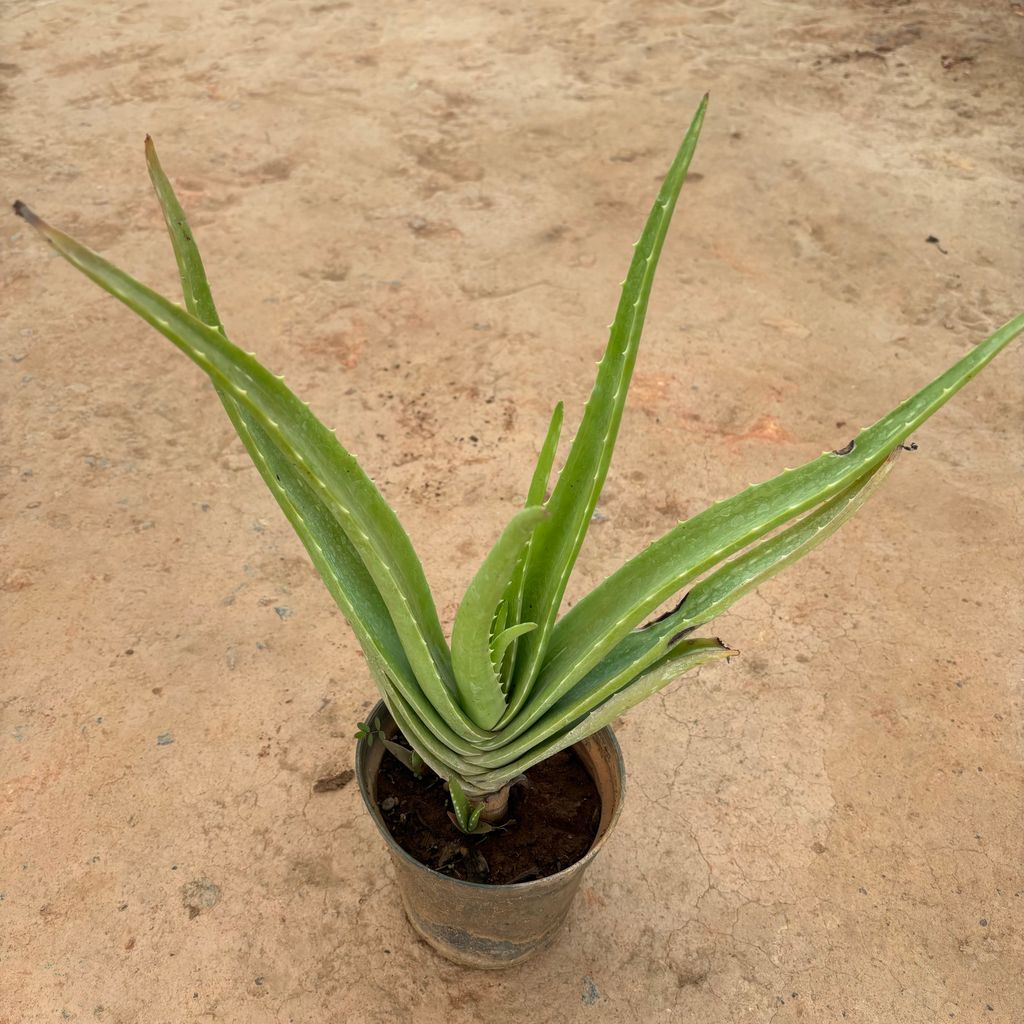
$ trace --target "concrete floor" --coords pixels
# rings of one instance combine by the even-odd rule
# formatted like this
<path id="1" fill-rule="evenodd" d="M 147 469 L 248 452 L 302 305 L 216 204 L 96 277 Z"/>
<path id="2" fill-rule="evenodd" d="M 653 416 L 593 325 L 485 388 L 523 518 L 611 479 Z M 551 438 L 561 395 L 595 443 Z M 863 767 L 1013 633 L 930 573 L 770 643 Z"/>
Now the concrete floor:
<path id="1" fill-rule="evenodd" d="M 0 391 L 2 684 L 0 870 L 0 1022 L 26 1022 L 558 1022 L 1020 1022 L 1024 1001 L 1020 560 L 1022 351 L 1018 344 L 928 425 L 883 492 L 838 538 L 719 620 L 716 631 L 744 655 L 686 678 L 620 722 L 630 788 L 620 825 L 589 874 L 563 937 L 543 958 L 507 974 L 481 976 L 441 962 L 405 925 L 383 849 L 353 787 L 313 796 L 313 780 L 351 765 L 354 724 L 375 696 L 355 645 L 200 374 L 172 348 L 56 258 L 19 220 L 5 220 Z M 571 592 L 578 595 L 635 550 L 708 502 L 841 444 L 1021 308 L 1020 4 L 1004 2 L 567 2 L 562 4 L 266 2 L 9 2 L 4 16 L 2 180 L 7 201 L 19 198 L 154 285 L 174 291 L 174 265 L 141 155 L 149 131 L 191 214 L 229 331 L 287 379 L 359 455 L 408 525 L 448 623 L 459 595 L 524 486 L 552 404 L 561 397 L 576 423 L 630 252 L 661 176 L 702 91 L 713 92 L 707 127 L 664 257 L 618 455 Z"/>

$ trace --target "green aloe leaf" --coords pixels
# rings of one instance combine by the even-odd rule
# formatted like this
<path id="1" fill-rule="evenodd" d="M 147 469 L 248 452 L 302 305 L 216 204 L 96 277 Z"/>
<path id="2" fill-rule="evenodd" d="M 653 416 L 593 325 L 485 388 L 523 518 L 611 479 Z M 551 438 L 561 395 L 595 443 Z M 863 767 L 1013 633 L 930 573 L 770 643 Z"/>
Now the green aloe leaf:
<path id="1" fill-rule="evenodd" d="M 554 408 L 529 487 L 526 503 L 526 507 L 545 504 L 547 490 L 558 447 L 564 416 L 564 404 L 560 400 Z"/>
<path id="2" fill-rule="evenodd" d="M 465 833 L 472 834 L 477 828 L 483 807 L 481 804 L 471 805 L 462 787 L 457 779 L 453 777 L 448 780 L 449 787 L 454 813 L 453 817 L 460 830 Z"/>
<path id="3" fill-rule="evenodd" d="M 483 792 L 493 792 L 537 763 L 591 735 L 612 722 L 637 703 L 652 695 L 690 670 L 712 661 L 734 656 L 738 653 L 724 645 L 720 640 L 709 638 L 678 645 L 630 684 L 617 692 L 589 713 L 577 719 L 571 727 L 547 740 L 531 744 L 526 754 L 514 762 L 474 778 L 472 783 Z"/>
<path id="4" fill-rule="evenodd" d="M 544 505 L 549 481 L 557 451 L 564 414 L 564 404 L 558 401 L 553 411 L 527 494 L 526 507 Z M 530 547 L 528 543 L 516 566 L 506 594 L 510 621 L 514 624 L 521 623 L 523 591 L 529 557 Z M 503 691 L 507 694 L 514 669 L 518 645 L 514 640 L 507 650 L 501 668 L 500 677 Z M 522 689 L 518 698 L 520 703 L 527 693 Z M 515 715 L 515 709 L 510 709 L 510 715 Z M 530 628 L 535 628 L 536 624 L 532 623 Z"/>
<path id="5" fill-rule="evenodd" d="M 869 428 L 864 429 L 842 452 L 829 452 L 799 468 L 786 471 L 727 500 L 721 501 L 681 524 L 640 553 L 578 602 L 555 627 L 542 673 L 529 702 L 515 721 L 516 728 L 525 728 L 547 709 L 657 606 L 724 559 L 793 518 L 839 493 L 884 461 L 888 455 L 1024 330 L 1024 313 L 999 329 L 936 379 Z"/>
<path id="6" fill-rule="evenodd" d="M 897 448 L 888 459 L 835 497 L 767 541 L 763 541 L 698 583 L 677 607 L 646 626 L 628 633 L 616 646 L 527 730 L 484 756 L 473 758 L 480 766 L 493 768 L 515 761 L 540 742 L 566 729 L 569 725 L 641 676 L 653 665 L 661 662 L 670 651 L 700 649 L 704 641 L 682 639 L 695 629 L 717 616 L 750 590 L 806 554 L 833 533 L 858 510 L 888 474 L 901 448 Z"/>
<path id="7" fill-rule="evenodd" d="M 548 514 L 542 506 L 522 510 L 511 520 L 486 558 L 470 585 L 456 615 L 452 633 L 452 660 L 456 683 L 463 707 L 471 719 L 482 728 L 491 730 L 506 708 L 505 697 L 492 660 L 491 627 L 519 557 L 531 535 Z"/>
<path id="8" fill-rule="evenodd" d="M 524 584 L 522 618 L 539 623 L 537 629 L 520 640 L 509 708 L 500 724 L 507 725 L 526 700 L 541 667 L 568 579 L 576 560 L 608 470 L 637 353 L 656 267 L 682 185 L 696 147 L 708 103 L 705 95 L 668 172 L 636 248 L 595 383 L 579 429 L 549 501 L 550 520 L 539 527 L 534 536 Z"/>
<path id="9" fill-rule="evenodd" d="M 495 667 L 500 663 L 508 647 L 520 636 L 531 631 L 536 628 L 536 623 L 517 623 L 519 624 L 502 629 L 491 641 L 491 660 Z"/>
<path id="10" fill-rule="evenodd" d="M 158 330 L 206 372 L 218 387 L 248 409 L 276 446 L 292 460 L 296 469 L 327 503 L 366 566 L 384 600 L 421 689 L 448 725 L 466 739 L 481 739 L 487 736 L 464 715 L 456 700 L 449 652 L 421 565 L 402 526 L 373 483 L 337 439 L 281 381 L 222 334 L 137 281 L 73 239 L 42 221 L 21 203 L 16 211 L 33 225 L 63 257 Z"/>
<path id="11" fill-rule="evenodd" d="M 252 413 L 219 388 L 218 394 L 233 425 L 263 479 L 297 533 L 330 593 L 347 619 L 368 659 L 381 666 L 409 693 L 418 688 L 394 625 L 376 586 L 348 538 L 326 505 L 296 469 L 292 461 L 274 444 Z M 177 263 L 187 312 L 224 334 L 192 228 L 161 165 L 152 138 L 146 136 L 145 148 L 148 171 L 163 213 Z"/>
<path id="12" fill-rule="evenodd" d="M 857 512 L 888 476 L 903 448 L 898 445 L 886 460 L 834 497 L 808 513 L 796 523 L 730 561 L 694 586 L 688 593 L 678 609 L 666 619 L 675 627 L 695 629 L 712 620 L 749 592 L 811 551 L 834 533 Z"/>
<path id="13" fill-rule="evenodd" d="M 145 151 L 147 166 L 152 184 L 163 214 L 177 264 L 187 311 L 209 326 L 224 333 L 222 323 L 216 309 L 201 256 L 185 213 L 160 163 L 153 140 L 148 134 L 145 139 Z"/>

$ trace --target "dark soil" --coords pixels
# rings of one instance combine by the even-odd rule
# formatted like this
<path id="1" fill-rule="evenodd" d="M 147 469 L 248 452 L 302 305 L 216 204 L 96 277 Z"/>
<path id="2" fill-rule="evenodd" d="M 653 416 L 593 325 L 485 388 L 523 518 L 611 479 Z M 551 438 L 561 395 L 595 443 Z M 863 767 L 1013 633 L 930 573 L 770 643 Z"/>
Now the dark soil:
<path id="1" fill-rule="evenodd" d="M 419 780 L 390 754 L 385 754 L 377 777 L 377 796 L 382 815 L 395 841 L 414 858 L 439 872 L 466 881 L 495 884 L 524 882 L 554 874 L 576 862 L 589 850 L 597 834 L 601 805 L 597 788 L 577 755 L 570 750 L 552 756 L 526 772 L 527 781 L 512 788 L 508 820 L 501 828 L 483 835 L 464 835 L 448 817 L 450 803 L 444 783 L 427 768 Z"/>

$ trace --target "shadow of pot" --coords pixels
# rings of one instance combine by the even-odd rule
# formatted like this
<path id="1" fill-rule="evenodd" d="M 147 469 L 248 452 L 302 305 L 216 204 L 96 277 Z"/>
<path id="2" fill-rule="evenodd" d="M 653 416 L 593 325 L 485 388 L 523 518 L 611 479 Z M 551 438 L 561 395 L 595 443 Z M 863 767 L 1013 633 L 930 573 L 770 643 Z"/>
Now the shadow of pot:
<path id="1" fill-rule="evenodd" d="M 492 885 L 465 882 L 436 872 L 413 858 L 394 841 L 381 815 L 376 798 L 377 773 L 385 750 L 381 742 L 368 746 L 364 738 L 358 741 L 355 762 L 356 774 L 362 797 L 372 818 L 388 846 L 405 911 L 414 930 L 438 952 L 452 962 L 474 968 L 497 969 L 515 966 L 540 952 L 554 940 L 563 925 L 587 867 L 592 863 L 618 818 L 623 799 L 625 780 L 621 751 L 609 727 L 576 744 L 574 749 L 594 781 L 601 799 L 601 815 L 595 840 L 585 855 L 571 866 L 551 876 L 516 884 Z M 394 735 L 397 727 L 382 701 L 367 715 L 367 722 L 379 717 L 385 735 Z"/>

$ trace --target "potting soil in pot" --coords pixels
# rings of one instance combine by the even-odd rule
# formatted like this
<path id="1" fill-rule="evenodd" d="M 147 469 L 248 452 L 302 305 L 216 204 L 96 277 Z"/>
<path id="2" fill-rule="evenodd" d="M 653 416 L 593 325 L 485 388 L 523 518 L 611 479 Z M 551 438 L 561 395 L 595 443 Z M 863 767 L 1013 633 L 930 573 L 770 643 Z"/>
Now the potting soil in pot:
<path id="1" fill-rule="evenodd" d="M 601 807 L 597 788 L 577 755 L 571 749 L 554 755 L 525 772 L 527 781 L 512 788 L 506 825 L 485 835 L 464 835 L 447 816 L 450 804 L 444 783 L 426 767 L 419 779 L 389 754 L 384 755 L 377 778 L 377 798 L 383 818 L 396 842 L 413 857 L 435 870 L 461 880 L 493 884 L 526 882 L 559 872 L 581 858 L 592 845 L 598 829 Z"/>

